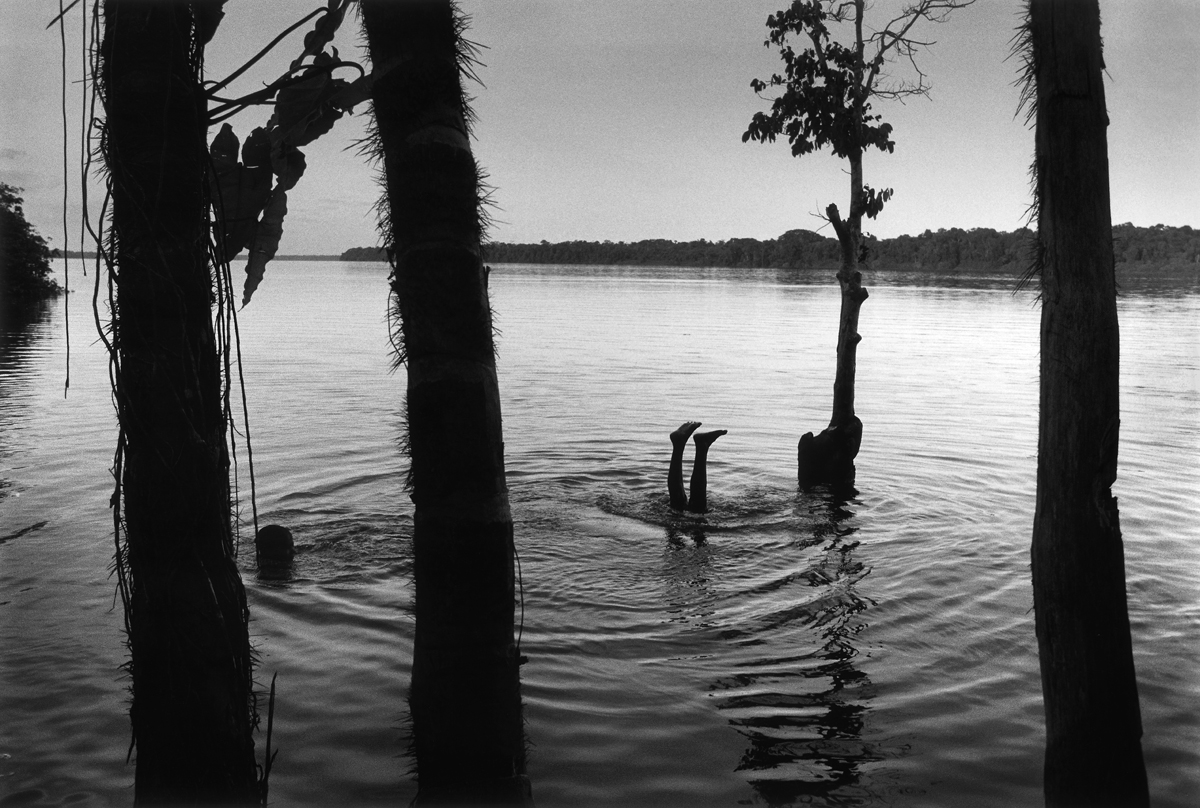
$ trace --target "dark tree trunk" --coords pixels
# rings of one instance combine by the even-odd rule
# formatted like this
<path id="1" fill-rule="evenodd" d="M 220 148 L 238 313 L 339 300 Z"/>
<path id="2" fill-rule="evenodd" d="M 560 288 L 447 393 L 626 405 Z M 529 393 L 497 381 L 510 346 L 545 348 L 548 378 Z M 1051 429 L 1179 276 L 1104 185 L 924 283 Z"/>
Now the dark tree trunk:
<path id="1" fill-rule="evenodd" d="M 106 111 L 105 156 L 112 187 L 111 241 L 115 252 L 117 300 L 113 329 L 119 356 L 116 397 L 124 450 L 121 480 L 126 543 L 122 563 L 128 583 L 128 620 L 133 699 L 131 717 L 137 752 L 134 800 L 139 804 L 254 804 L 259 798 L 253 740 L 252 674 L 245 595 L 235 562 L 231 532 L 228 469 L 218 356 L 211 316 L 213 278 L 207 258 L 205 106 L 201 91 L 191 8 L 186 4 L 105 0 L 101 76 Z"/>
<path id="2" fill-rule="evenodd" d="M 1036 163 L 1039 248 L 1042 278 L 1040 422 L 1036 504 L 1032 548 L 1033 589 L 1047 730 L 1044 783 L 1048 806 L 1145 806 L 1149 800 L 1140 740 L 1141 727 L 1126 599 L 1122 543 L 1117 503 L 1110 490 L 1117 473 L 1119 413 L 1118 398 L 1119 348 L 1109 199 L 1105 101 L 1098 0 L 1032 0 L 1028 26 L 1036 94 Z"/>
<path id="3" fill-rule="evenodd" d="M 414 527 L 416 632 L 410 702 L 420 803 L 529 800 L 519 688 L 519 653 L 514 641 L 514 559 L 513 530 L 505 478 L 501 414 L 485 268 L 482 261 L 478 173 L 470 147 L 461 82 L 458 21 L 449 0 L 362 3 L 364 27 L 376 76 L 372 99 L 384 171 L 395 269 L 393 287 L 398 301 L 408 376 L 407 403 Z"/>
<path id="4" fill-rule="evenodd" d="M 862 284 L 861 272 L 857 270 L 861 241 L 861 214 L 863 193 L 861 156 L 851 158 L 851 212 L 846 221 L 841 218 L 836 205 L 830 204 L 825 210 L 838 238 L 842 263 L 837 274 L 841 296 L 832 415 L 828 426 L 820 434 L 806 433 L 800 440 L 798 447 L 798 483 L 806 488 L 816 484 L 853 485 L 856 472 L 854 462 L 861 444 L 862 424 L 855 414 L 854 407 L 856 352 L 861 336 L 858 332 L 859 310 L 869 294 Z"/>

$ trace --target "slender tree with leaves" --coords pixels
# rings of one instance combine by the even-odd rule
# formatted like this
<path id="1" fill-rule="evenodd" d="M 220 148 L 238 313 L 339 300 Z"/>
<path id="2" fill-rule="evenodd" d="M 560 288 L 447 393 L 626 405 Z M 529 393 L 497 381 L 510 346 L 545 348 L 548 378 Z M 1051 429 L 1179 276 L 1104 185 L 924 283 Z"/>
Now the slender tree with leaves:
<path id="1" fill-rule="evenodd" d="M 1117 476 L 1119 421 L 1119 345 L 1108 169 L 1106 108 L 1098 0 L 1031 0 L 1018 48 L 1026 63 L 1025 105 L 1036 124 L 1034 174 L 1037 235 L 1033 275 L 1039 275 L 1042 307 L 1037 492 L 1032 544 L 1033 593 L 1047 731 L 1044 786 L 1048 806 L 1147 806 L 1147 782 L 1140 739 L 1142 733 L 1126 593 L 1122 538 L 1117 503 L 1110 490 Z"/>
<path id="2" fill-rule="evenodd" d="M 201 85 L 203 48 L 211 29 L 204 20 L 219 4 L 154 3 L 106 0 L 96 82 L 105 110 L 102 147 L 111 193 L 109 240 L 105 247 L 115 285 L 111 331 L 114 389 L 120 427 L 116 469 L 119 488 L 112 501 L 119 535 L 123 533 L 116 564 L 125 605 L 132 696 L 131 719 L 136 750 L 135 804 L 255 804 L 261 799 L 252 733 L 256 724 L 246 596 L 235 561 L 220 353 L 213 323 L 214 289 L 219 282 L 210 259 L 206 97 Z"/>
<path id="3" fill-rule="evenodd" d="M 953 10 L 971 5 L 976 0 L 919 0 L 907 3 L 879 29 L 869 26 L 867 0 L 796 0 L 790 6 L 768 17 L 766 46 L 778 49 L 786 70 L 766 80 L 754 79 L 750 85 L 757 94 L 773 94 L 770 112 L 756 113 L 742 139 L 771 143 L 785 135 L 796 158 L 827 147 L 849 164 L 850 186 L 849 205 L 844 218 L 836 203 L 825 207 L 825 218 L 832 225 L 840 246 L 841 265 L 837 275 L 841 296 L 832 415 L 828 426 L 818 435 L 804 434 L 798 446 L 798 477 L 800 484 L 853 482 L 863 426 L 855 413 L 854 402 L 859 310 L 868 296 L 858 266 L 868 260 L 863 242 L 862 217 L 876 218 L 892 195 L 892 189 L 874 189 L 863 181 L 863 155 L 872 148 L 893 153 L 892 126 L 873 110 L 872 99 L 893 100 L 928 94 L 930 86 L 915 57 L 933 42 L 914 37 L 917 24 L 943 22 Z M 913 78 L 892 78 L 888 72 L 895 63 L 908 64 Z"/>
<path id="4" fill-rule="evenodd" d="M 393 264 L 392 287 L 398 310 L 400 358 L 407 370 L 407 419 L 411 497 L 414 504 L 415 606 L 416 628 L 410 706 L 420 803 L 474 804 L 479 801 L 521 803 L 529 800 L 519 688 L 520 652 L 514 640 L 514 539 L 505 473 L 501 412 L 485 266 L 482 259 L 483 224 L 480 174 L 470 148 L 469 113 L 461 79 L 471 73 L 472 53 L 463 36 L 465 21 L 449 0 L 424 0 L 403 3 L 363 0 L 361 9 L 374 74 L 372 96 L 375 126 L 369 142 L 382 161 L 385 197 L 380 204 L 382 233 Z"/>

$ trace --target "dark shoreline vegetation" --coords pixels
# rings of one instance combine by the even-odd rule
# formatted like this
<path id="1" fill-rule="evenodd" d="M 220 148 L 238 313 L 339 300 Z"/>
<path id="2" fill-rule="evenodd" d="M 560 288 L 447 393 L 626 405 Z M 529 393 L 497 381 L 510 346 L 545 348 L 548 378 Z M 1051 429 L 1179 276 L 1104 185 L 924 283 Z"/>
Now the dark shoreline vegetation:
<path id="1" fill-rule="evenodd" d="M 495 242 L 485 245 L 486 260 L 492 263 L 667 266 L 694 267 L 837 269 L 839 263 L 838 240 L 807 230 L 791 230 L 776 239 L 762 240 L 746 238 L 717 241 L 703 240 L 684 242 L 656 239 L 628 243 L 575 241 L 555 243 L 519 244 Z M 950 228 L 887 239 L 872 239 L 868 244 L 873 269 L 988 270 L 1022 271 L 1030 264 L 1031 231 L 1024 229 L 1006 233 L 986 228 Z M 1113 226 L 1115 263 L 1200 271 L 1200 231 L 1189 227 L 1137 227 L 1129 223 Z M 386 261 L 382 248 L 360 247 L 345 251 L 339 258 L 344 261 Z"/>
<path id="2" fill-rule="evenodd" d="M 837 240 L 806 230 L 791 230 L 776 239 L 761 240 L 748 238 L 713 241 L 701 240 L 686 242 L 656 239 L 633 242 L 583 241 L 524 243 L 490 242 L 484 247 L 488 263 L 702 267 L 717 268 L 770 268 L 836 270 L 839 261 Z M 987 228 L 949 229 L 869 241 L 871 267 L 876 270 L 942 270 L 1022 272 L 1028 267 L 1031 231 L 1024 229 L 1004 233 Z M 1139 227 L 1128 223 L 1113 226 L 1114 248 L 1117 268 L 1138 266 L 1163 270 L 1200 272 L 1200 228 L 1163 226 Z M 384 249 L 376 247 L 353 247 L 338 255 L 276 255 L 274 261 L 387 261 Z M 67 251 L 68 258 L 81 257 L 78 251 Z M 96 253 L 84 252 L 82 257 L 94 258 Z"/>
<path id="3" fill-rule="evenodd" d="M 346 260 L 336 254 L 326 254 L 324 255 L 276 255 L 270 260 L 275 261 L 331 261 Z M 91 260 L 97 258 L 97 253 L 93 251 L 86 251 L 82 252 L 73 250 L 68 250 L 65 254 L 67 258 L 81 258 Z"/>
<path id="4" fill-rule="evenodd" d="M 63 290 L 51 276 L 50 260 L 60 255 L 59 250 L 50 248 L 45 240 L 25 218 L 21 193 L 23 189 L 0 182 L 0 309 L 6 316 L 15 310 L 34 306 L 39 302 L 58 296 Z"/>

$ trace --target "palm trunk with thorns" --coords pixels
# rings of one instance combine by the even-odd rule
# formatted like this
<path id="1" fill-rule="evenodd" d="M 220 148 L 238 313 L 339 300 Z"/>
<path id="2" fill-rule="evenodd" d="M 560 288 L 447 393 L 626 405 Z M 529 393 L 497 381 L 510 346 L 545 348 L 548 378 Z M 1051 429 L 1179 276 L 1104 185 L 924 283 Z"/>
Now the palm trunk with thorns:
<path id="1" fill-rule="evenodd" d="M 212 320 L 214 278 L 208 258 L 205 104 L 200 83 L 201 45 L 196 41 L 191 4 L 106 0 L 98 79 L 106 112 L 103 147 L 113 197 L 109 245 L 117 294 L 113 315 L 114 389 L 121 431 L 117 465 L 120 493 L 113 500 L 125 538 L 116 558 L 126 609 L 132 688 L 131 720 L 136 747 L 135 804 L 254 804 L 260 800 L 252 734 L 255 722 L 246 597 L 236 565 L 230 522 L 229 468 L 219 358 Z"/>
<path id="2" fill-rule="evenodd" d="M 411 496 L 415 507 L 414 528 L 416 630 L 410 703 L 420 802 L 528 801 L 519 686 L 519 650 L 514 641 L 514 534 L 505 477 L 501 417 L 486 269 L 481 256 L 482 223 L 479 174 L 469 143 L 469 114 L 460 77 L 470 71 L 469 44 L 462 39 L 463 21 L 449 0 L 398 3 L 363 0 L 362 16 L 375 76 L 372 97 L 376 127 L 371 144 L 383 162 L 386 200 L 381 206 L 383 235 L 394 262 L 393 287 L 399 314 L 401 359 L 407 366 L 407 419 Z"/>
<path id="3" fill-rule="evenodd" d="M 1041 276 L 1041 375 L 1037 494 L 1032 547 L 1034 601 L 1047 729 L 1044 788 L 1048 806 L 1146 806 L 1148 801 L 1117 502 L 1110 491 L 1117 475 L 1119 347 L 1109 193 L 1103 65 L 1098 0 L 1032 0 L 1024 33 L 1028 83 L 1025 98 L 1036 118 L 1037 269 Z"/>

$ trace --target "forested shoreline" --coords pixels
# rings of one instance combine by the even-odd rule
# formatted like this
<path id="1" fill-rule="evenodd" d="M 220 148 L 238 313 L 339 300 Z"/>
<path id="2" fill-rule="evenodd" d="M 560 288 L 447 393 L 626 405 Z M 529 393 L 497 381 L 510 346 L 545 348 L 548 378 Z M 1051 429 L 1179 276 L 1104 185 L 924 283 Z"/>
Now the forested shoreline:
<path id="1" fill-rule="evenodd" d="M 50 261 L 60 255 L 59 250 L 50 248 L 46 240 L 26 219 L 23 207 L 22 189 L 0 182 L 0 313 L 25 308 L 62 293 L 63 289 L 51 276 Z"/>
<path id="2" fill-rule="evenodd" d="M 486 260 L 493 263 L 671 266 L 701 267 L 837 269 L 839 258 L 837 239 L 799 228 L 772 239 L 735 238 L 724 241 L 701 240 L 684 242 L 656 239 L 633 242 L 583 241 L 524 243 L 493 242 L 486 245 Z M 1030 263 L 1030 230 L 1002 232 L 987 228 L 952 228 L 867 242 L 874 269 L 1021 270 Z M 1200 269 L 1200 231 L 1188 226 L 1139 227 L 1127 223 L 1113 226 L 1115 263 Z M 343 261 L 373 261 L 386 260 L 380 248 L 357 247 L 340 254 Z"/>

